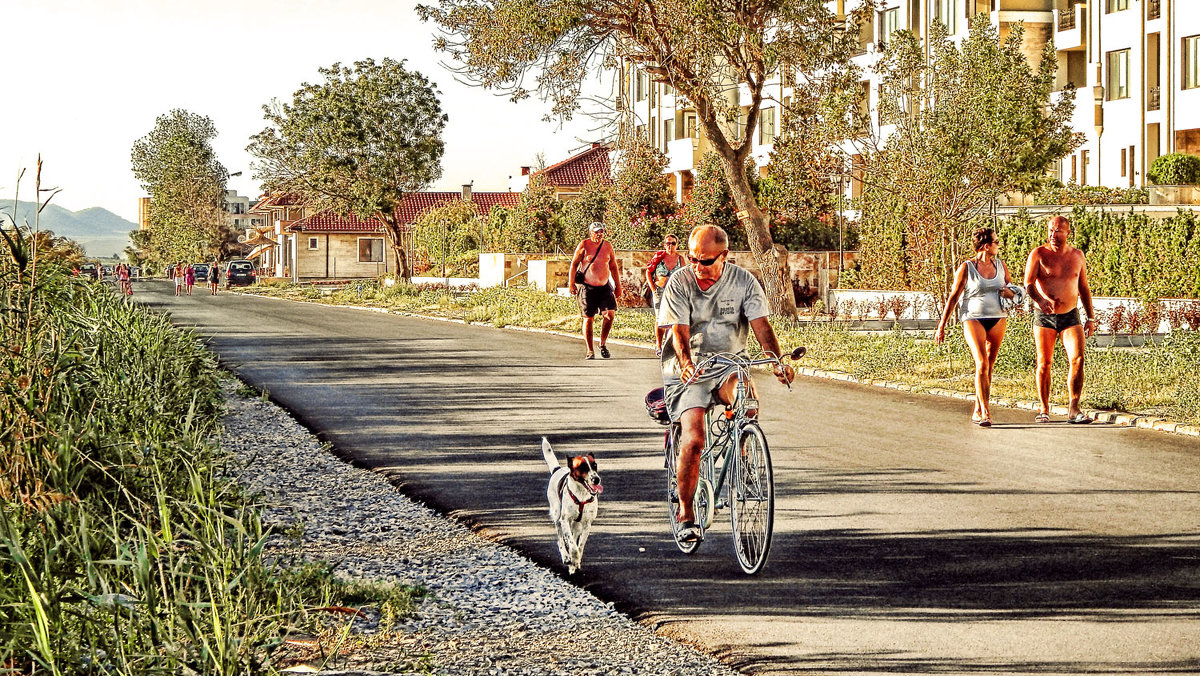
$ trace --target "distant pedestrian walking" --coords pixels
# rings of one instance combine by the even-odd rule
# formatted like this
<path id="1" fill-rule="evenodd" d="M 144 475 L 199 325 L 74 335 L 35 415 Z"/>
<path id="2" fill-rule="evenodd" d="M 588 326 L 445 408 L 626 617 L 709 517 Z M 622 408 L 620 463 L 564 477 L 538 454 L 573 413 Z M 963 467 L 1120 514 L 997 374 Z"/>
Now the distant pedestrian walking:
<path id="1" fill-rule="evenodd" d="M 594 359 L 593 340 L 593 322 L 596 314 L 601 313 L 600 355 L 606 359 L 611 356 L 606 343 L 615 315 L 617 297 L 620 293 L 620 281 L 614 250 L 604 239 L 606 232 L 604 223 L 594 222 L 589 227 L 589 237 L 580 242 L 571 261 L 569 273 L 569 289 L 572 294 L 577 294 L 583 318 L 583 334 L 587 348 L 585 359 Z"/>
<path id="2" fill-rule="evenodd" d="M 664 249 L 655 253 L 649 261 L 646 271 L 646 278 L 653 295 L 653 307 L 656 317 L 660 306 L 663 290 L 670 276 L 674 271 L 683 267 L 685 262 L 682 255 L 678 251 L 679 239 L 674 233 L 664 236 Z M 661 355 L 663 340 L 668 327 L 656 326 L 656 355 Z"/>
<path id="3" fill-rule="evenodd" d="M 191 264 L 188 264 L 185 269 L 185 276 L 186 292 L 188 296 L 192 295 L 192 290 L 194 286 L 196 274 L 194 268 Z"/>
<path id="4" fill-rule="evenodd" d="M 1026 288 L 1035 305 L 1033 328 L 1037 357 L 1036 380 L 1041 411 L 1035 417 L 1035 422 L 1048 422 L 1051 368 L 1055 346 L 1060 335 L 1069 361 L 1068 392 L 1068 423 L 1089 424 L 1092 419 L 1081 411 L 1080 402 L 1084 381 L 1084 342 L 1095 330 L 1093 302 L 1087 278 L 1085 255 L 1068 242 L 1072 226 L 1065 216 L 1053 216 L 1047 224 L 1047 243 L 1034 249 L 1030 254 L 1026 268 L 1025 279 Z M 1081 300 L 1088 318 L 1081 324 L 1078 308 Z"/>
<path id="5" fill-rule="evenodd" d="M 940 344 L 944 341 L 947 322 L 953 309 L 957 305 L 964 332 L 964 336 L 975 362 L 975 404 L 971 421 L 983 427 L 991 427 L 990 390 L 994 366 L 1006 328 L 1007 311 L 1004 306 L 1004 300 L 1014 301 L 1018 294 L 1024 295 L 1020 288 L 1012 285 L 1009 272 L 998 256 L 1000 245 L 995 233 L 991 228 L 981 228 L 972 233 L 976 256 L 964 262 L 957 268 L 952 288 L 935 334 L 935 341 Z"/>
<path id="6" fill-rule="evenodd" d="M 217 295 L 220 279 L 220 269 L 218 261 L 214 260 L 210 267 L 208 278 L 212 295 Z"/>
<path id="7" fill-rule="evenodd" d="M 175 284 L 175 296 L 181 296 L 185 280 L 185 270 L 183 262 L 180 262 L 173 267 L 173 277 Z"/>

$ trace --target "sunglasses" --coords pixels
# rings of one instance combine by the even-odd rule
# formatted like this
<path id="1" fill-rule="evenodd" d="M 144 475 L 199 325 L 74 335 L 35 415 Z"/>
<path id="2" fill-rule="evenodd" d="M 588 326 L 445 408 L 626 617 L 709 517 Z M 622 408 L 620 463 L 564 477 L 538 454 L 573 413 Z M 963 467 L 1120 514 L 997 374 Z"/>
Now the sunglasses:
<path id="1" fill-rule="evenodd" d="M 673 240 L 669 240 L 664 242 L 664 245 L 671 246 L 678 246 L 678 242 Z"/>
<path id="2" fill-rule="evenodd" d="M 718 260 L 728 252 L 728 249 L 711 258 L 702 259 L 692 256 L 689 252 L 688 258 L 691 263 L 703 266 L 711 266 Z"/>

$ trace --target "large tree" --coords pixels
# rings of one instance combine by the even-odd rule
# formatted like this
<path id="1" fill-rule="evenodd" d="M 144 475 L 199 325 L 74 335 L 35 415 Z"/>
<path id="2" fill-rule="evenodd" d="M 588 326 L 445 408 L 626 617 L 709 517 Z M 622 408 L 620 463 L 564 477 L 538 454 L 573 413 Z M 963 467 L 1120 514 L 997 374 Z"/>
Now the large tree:
<path id="1" fill-rule="evenodd" d="M 894 32 L 877 67 L 884 88 L 878 111 L 883 121 L 896 125 L 889 135 L 864 135 L 860 150 L 866 159 L 858 172 L 866 185 L 863 202 L 864 248 L 878 253 L 863 260 L 865 280 L 910 286 L 943 297 L 975 216 L 985 215 L 998 195 L 1015 190 L 1033 190 L 1045 179 L 1054 162 L 1078 147 L 1083 138 L 1069 126 L 1074 107 L 1074 87 L 1055 93 L 1056 55 L 1052 44 L 1047 44 L 1038 65 L 1031 65 L 1022 50 L 1023 28 L 1017 23 L 1003 40 L 985 12 L 972 21 L 968 38 L 957 45 L 939 22 L 934 23 L 927 48 L 911 31 Z"/>
<path id="2" fill-rule="evenodd" d="M 218 134 L 210 118 L 178 108 L 158 117 L 152 131 L 134 143 L 131 154 L 133 172 L 150 198 L 150 232 L 143 239 L 143 257 L 154 266 L 181 260 L 196 261 L 210 258 L 221 253 L 223 245 L 232 233 L 224 206 L 225 189 L 230 174 L 217 158 L 211 142 Z"/>
<path id="3" fill-rule="evenodd" d="M 726 2 L 674 0 L 438 0 L 437 4 L 417 6 L 422 19 L 434 21 L 444 33 L 435 44 L 455 61 L 460 76 L 476 84 L 509 92 L 516 101 L 536 91 L 551 104 L 553 113 L 567 118 L 580 107 L 583 81 L 599 68 L 618 68 L 635 63 L 658 81 L 666 83 L 695 107 L 702 132 L 717 152 L 775 312 L 794 314 L 794 298 L 784 277 L 785 255 L 774 246 L 765 216 L 742 170 L 751 151 L 767 80 L 779 70 L 817 75 L 847 61 L 857 37 L 858 20 L 874 9 L 869 0 L 850 18 L 851 30 L 841 30 L 847 23 L 827 9 L 825 0 L 791 0 L 784 2 Z"/>
<path id="4" fill-rule="evenodd" d="M 355 62 L 352 68 L 337 63 L 319 70 L 324 82 L 304 85 L 294 93 L 292 103 L 264 105 L 265 118 L 271 125 L 253 137 L 247 149 L 256 158 L 255 177 L 263 181 L 266 190 L 297 194 L 308 207 L 379 219 L 392 246 L 397 273 L 404 278 L 412 276 L 407 253 L 402 246 L 402 225 L 397 222 L 395 210 L 406 194 L 423 189 L 441 176 L 442 134 L 447 118 L 441 109 L 436 88 L 423 74 L 406 69 L 403 61 L 370 59 Z"/>

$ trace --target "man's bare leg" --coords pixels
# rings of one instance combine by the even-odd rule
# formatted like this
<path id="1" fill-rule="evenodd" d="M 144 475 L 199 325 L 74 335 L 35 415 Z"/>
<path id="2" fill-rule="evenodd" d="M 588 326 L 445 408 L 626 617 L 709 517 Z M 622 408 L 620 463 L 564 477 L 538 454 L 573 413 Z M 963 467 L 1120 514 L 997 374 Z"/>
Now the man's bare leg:
<path id="1" fill-rule="evenodd" d="M 1037 355 L 1036 380 L 1041 413 L 1048 415 L 1050 411 L 1049 398 L 1051 375 L 1051 368 L 1055 344 L 1059 334 L 1056 330 L 1034 325 L 1033 330 Z"/>
<path id="2" fill-rule="evenodd" d="M 677 462 L 677 479 L 680 503 L 678 521 L 695 521 L 694 498 L 698 483 L 700 460 L 705 441 L 704 418 L 705 410 L 701 408 L 693 408 L 684 411 L 679 420 L 681 428 L 679 455 Z"/>
<path id="3" fill-rule="evenodd" d="M 583 321 L 582 331 L 587 349 L 587 354 L 591 355 L 594 353 L 593 344 L 593 329 L 594 317 L 583 316 Z"/>
<path id="4" fill-rule="evenodd" d="M 1068 393 L 1069 397 L 1068 416 L 1074 418 L 1080 411 L 1080 402 L 1084 381 L 1084 354 L 1085 334 L 1082 326 L 1078 325 L 1065 329 L 1061 335 L 1070 366 L 1068 381 Z"/>
<path id="5" fill-rule="evenodd" d="M 602 325 L 600 337 L 600 343 L 601 347 L 605 346 L 611 328 L 615 317 L 615 312 L 611 310 L 602 312 Z M 589 351 L 590 349 L 590 341 L 589 343 Z"/>

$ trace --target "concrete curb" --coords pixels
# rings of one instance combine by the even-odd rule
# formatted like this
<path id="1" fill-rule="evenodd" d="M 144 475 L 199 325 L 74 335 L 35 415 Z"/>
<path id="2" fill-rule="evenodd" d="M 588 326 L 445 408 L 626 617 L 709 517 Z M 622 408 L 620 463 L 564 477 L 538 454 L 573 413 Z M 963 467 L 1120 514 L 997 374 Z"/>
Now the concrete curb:
<path id="1" fill-rule="evenodd" d="M 920 394 L 925 394 L 974 402 L 975 394 L 942 388 L 925 389 L 905 383 L 872 378 L 860 378 L 849 373 L 800 366 L 796 371 L 798 375 L 814 378 L 838 381 Z M 1131 427 L 1192 437 L 1200 439 L 1200 426 L 1182 424 L 1177 421 L 1142 414 L 1093 409 L 1083 411 L 1096 422 Z M 468 325 L 496 327 L 488 322 L 470 322 L 460 319 L 366 306 L 320 303 L 329 307 L 353 309 Z M 579 334 L 550 329 L 505 325 L 503 329 L 582 339 Z M 1026 400 L 1014 400 L 998 398 L 993 400 L 994 404 L 1005 407 L 1031 411 L 1038 411 L 1039 403 Z M 645 342 L 610 338 L 608 343 L 641 349 L 652 350 Z M 312 301 L 228 291 L 233 294 L 301 303 L 308 303 Z M 1050 408 L 1053 415 L 1067 416 L 1067 406 L 1055 405 Z"/>

